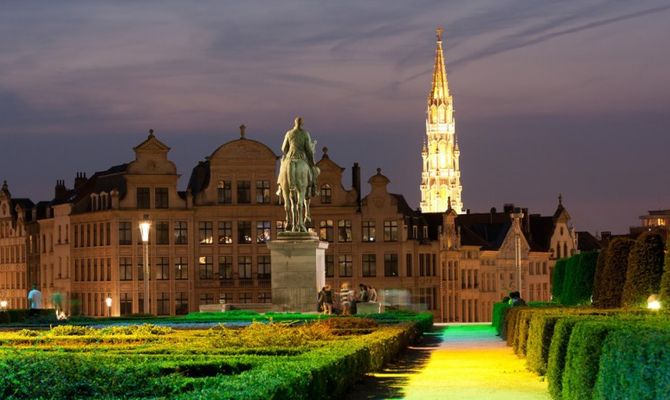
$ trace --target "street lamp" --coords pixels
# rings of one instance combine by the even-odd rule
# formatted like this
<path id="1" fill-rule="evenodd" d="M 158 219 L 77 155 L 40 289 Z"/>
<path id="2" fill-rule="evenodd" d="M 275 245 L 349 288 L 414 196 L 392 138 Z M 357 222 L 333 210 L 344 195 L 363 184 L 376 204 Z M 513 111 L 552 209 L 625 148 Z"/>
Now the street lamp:
<path id="1" fill-rule="evenodd" d="M 112 317 L 111 316 L 111 312 L 112 300 L 111 296 L 108 296 L 105 300 L 105 302 L 108 308 L 108 316 Z"/>
<path id="2" fill-rule="evenodd" d="M 521 296 L 521 287 L 522 283 L 521 276 L 521 221 L 524 216 L 523 212 L 516 212 L 511 214 L 511 218 L 515 220 L 514 234 L 515 232 L 515 264 L 517 272 L 517 290 L 519 293 L 520 298 Z"/>
<path id="3" fill-rule="evenodd" d="M 653 294 L 648 297 L 647 302 L 647 308 L 651 310 L 657 311 L 661 308 L 661 304 L 658 298 L 658 295 Z"/>
<path id="4" fill-rule="evenodd" d="M 6 310 L 8 304 L 7 300 L 1 300 L 0 303 L 0 310 Z"/>
<path id="5" fill-rule="evenodd" d="M 144 246 L 143 257 L 144 283 L 144 314 L 150 314 L 149 299 L 149 278 L 150 274 L 149 267 L 149 235 L 151 226 L 151 222 L 148 215 L 145 215 L 143 220 L 139 223 L 139 227 L 142 241 Z"/>

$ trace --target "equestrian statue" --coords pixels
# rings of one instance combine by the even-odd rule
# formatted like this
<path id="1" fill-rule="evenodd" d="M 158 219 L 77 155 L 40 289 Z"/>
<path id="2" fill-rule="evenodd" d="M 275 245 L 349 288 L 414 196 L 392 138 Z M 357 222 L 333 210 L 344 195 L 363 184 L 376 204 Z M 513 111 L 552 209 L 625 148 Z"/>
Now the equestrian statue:
<path id="1" fill-rule="evenodd" d="M 302 128 L 302 118 L 296 116 L 293 129 L 286 132 L 282 146 L 282 154 L 278 179 L 278 189 L 277 193 L 283 201 L 286 215 L 285 224 L 285 231 L 292 232 L 307 232 L 307 224 L 311 222 L 310 209 L 310 198 L 317 195 L 317 178 L 320 172 L 319 168 L 314 164 L 314 152 L 316 141 L 312 141 L 309 132 Z"/>

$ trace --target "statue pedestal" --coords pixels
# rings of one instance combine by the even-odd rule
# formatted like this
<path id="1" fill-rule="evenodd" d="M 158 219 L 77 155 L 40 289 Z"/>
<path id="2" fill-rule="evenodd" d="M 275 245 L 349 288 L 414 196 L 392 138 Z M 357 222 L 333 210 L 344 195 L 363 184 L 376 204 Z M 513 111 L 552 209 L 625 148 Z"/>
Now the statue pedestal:
<path id="1" fill-rule="evenodd" d="M 280 232 L 276 240 L 269 241 L 267 245 L 271 252 L 271 282 L 273 307 L 275 311 L 290 312 L 317 312 L 317 294 L 325 284 L 325 251 L 328 247 L 328 243 L 320 241 L 314 233 L 304 233 Z"/>

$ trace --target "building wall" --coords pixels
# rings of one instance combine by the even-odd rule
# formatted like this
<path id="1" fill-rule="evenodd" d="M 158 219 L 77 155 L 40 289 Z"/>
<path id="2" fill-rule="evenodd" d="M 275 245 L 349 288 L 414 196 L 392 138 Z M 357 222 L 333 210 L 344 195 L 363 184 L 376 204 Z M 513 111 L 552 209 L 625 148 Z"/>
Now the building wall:
<path id="1" fill-rule="evenodd" d="M 0 194 L 0 301 L 7 301 L 7 308 L 23 308 L 27 306 L 27 298 L 28 286 L 27 279 L 26 236 L 25 222 L 20 212 L 17 218 L 13 218 L 11 212 L 12 203 L 10 198 L 4 192 Z"/>

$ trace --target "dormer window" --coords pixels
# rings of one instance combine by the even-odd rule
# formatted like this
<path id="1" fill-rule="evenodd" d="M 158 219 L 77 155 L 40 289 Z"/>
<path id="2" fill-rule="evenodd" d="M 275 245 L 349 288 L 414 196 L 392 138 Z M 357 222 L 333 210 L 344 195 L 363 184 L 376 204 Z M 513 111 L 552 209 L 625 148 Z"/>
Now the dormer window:
<path id="1" fill-rule="evenodd" d="M 99 208 L 99 196 L 95 193 L 90 195 L 91 201 L 91 211 L 97 211 Z"/>

